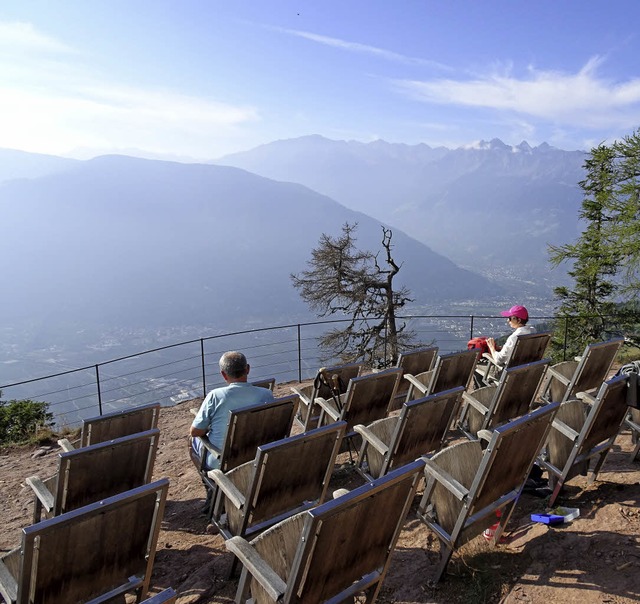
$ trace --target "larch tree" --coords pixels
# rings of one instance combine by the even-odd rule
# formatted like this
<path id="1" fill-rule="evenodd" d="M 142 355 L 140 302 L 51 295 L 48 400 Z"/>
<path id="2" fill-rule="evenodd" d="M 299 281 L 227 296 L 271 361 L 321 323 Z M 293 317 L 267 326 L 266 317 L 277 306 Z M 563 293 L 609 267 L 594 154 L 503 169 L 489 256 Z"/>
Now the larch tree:
<path id="1" fill-rule="evenodd" d="M 337 358 L 344 362 L 361 361 L 373 367 L 391 366 L 396 363 L 401 349 L 410 346 L 414 335 L 404 322 L 399 326 L 396 312 L 411 300 L 407 288 L 394 289 L 393 280 L 402 267 L 392 257 L 392 230 L 382 226 L 382 246 L 384 258 L 380 260 L 380 252 L 374 253 L 357 249 L 355 235 L 357 224 L 344 223 L 339 237 L 322 234 L 317 247 L 312 250 L 307 270 L 291 275 L 292 282 L 302 298 L 319 317 L 344 316 L 346 326 L 330 330 L 320 338 L 320 346 L 325 353 L 325 359 Z"/>
<path id="2" fill-rule="evenodd" d="M 602 144 L 592 149 L 584 165 L 586 176 L 579 184 L 585 194 L 579 215 L 586 227 L 574 243 L 550 247 L 550 261 L 554 266 L 569 261 L 573 266 L 567 273 L 573 280 L 573 285 L 555 288 L 555 293 L 559 301 L 556 333 L 569 344 L 568 355 L 579 354 L 587 343 L 603 339 L 612 331 L 611 317 L 616 316 L 617 327 L 633 338 L 634 327 L 637 304 L 620 304 L 639 290 L 638 274 L 640 265 L 639 196 L 639 182 L 640 134 L 635 134 L 611 145 Z"/>

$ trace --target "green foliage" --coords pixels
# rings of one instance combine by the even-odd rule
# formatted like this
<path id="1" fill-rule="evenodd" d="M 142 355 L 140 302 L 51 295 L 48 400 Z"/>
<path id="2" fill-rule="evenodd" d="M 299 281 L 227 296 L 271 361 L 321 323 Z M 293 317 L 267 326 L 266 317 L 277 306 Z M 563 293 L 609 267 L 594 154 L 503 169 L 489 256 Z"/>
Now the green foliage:
<path id="1" fill-rule="evenodd" d="M 35 439 L 37 427 L 46 427 L 52 424 L 53 414 L 48 411 L 48 403 L 29 400 L 11 400 L 9 401 L 0 401 L 0 444 L 21 443 Z"/>
<path id="2" fill-rule="evenodd" d="M 557 351 L 567 343 L 567 359 L 581 353 L 587 343 L 605 339 L 612 333 L 612 317 L 616 316 L 617 330 L 627 336 L 634 333 L 638 318 L 637 305 L 620 305 L 621 300 L 632 298 L 640 287 L 639 277 L 640 261 L 640 168 L 640 131 L 609 146 L 602 144 L 592 150 L 585 163 L 586 177 L 579 184 L 585 194 L 579 216 L 587 226 L 574 243 L 550 247 L 550 261 L 554 266 L 569 261 L 573 267 L 567 272 L 573 280 L 573 287 L 556 287 L 555 294 L 560 303 L 552 348 Z"/>

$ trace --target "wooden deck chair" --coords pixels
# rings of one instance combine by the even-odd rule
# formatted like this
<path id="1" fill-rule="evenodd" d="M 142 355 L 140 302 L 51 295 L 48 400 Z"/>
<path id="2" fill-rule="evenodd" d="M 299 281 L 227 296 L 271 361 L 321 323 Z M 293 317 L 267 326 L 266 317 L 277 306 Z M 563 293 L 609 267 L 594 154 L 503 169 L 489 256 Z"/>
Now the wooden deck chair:
<path id="1" fill-rule="evenodd" d="M 583 354 L 578 360 L 566 361 L 554 365 L 549 368 L 542 389 L 542 398 L 546 401 L 564 402 L 576 399 L 579 392 L 594 393 L 602 384 L 606 380 L 617 353 L 625 339 L 621 337 L 597 343 L 587 345 Z"/>
<path id="2" fill-rule="evenodd" d="M 297 513 L 323 503 L 346 427 L 346 422 L 339 422 L 322 427 L 278 441 L 258 447 L 255 459 L 239 466 L 226 473 L 216 469 L 209 472 L 209 476 L 219 487 L 211 521 L 226 539 L 237 536 L 250 539 L 271 526 Z M 235 560 L 230 573 L 234 574 Z"/>
<path id="3" fill-rule="evenodd" d="M 434 368 L 430 371 L 415 375 L 407 373 L 403 376 L 410 384 L 406 400 L 412 400 L 461 386 L 466 389 L 471 381 L 477 361 L 477 350 L 466 350 L 461 352 L 450 353 L 437 357 Z"/>
<path id="4" fill-rule="evenodd" d="M 267 389 L 273 392 L 275 387 L 276 382 L 276 378 L 272 377 L 273 378 L 267 378 L 260 380 L 252 382 L 251 383 L 253 386 L 262 387 Z"/>
<path id="5" fill-rule="evenodd" d="M 630 461 L 635 461 L 640 453 L 640 409 L 630 408 L 627 416 L 625 419 L 625 424 L 631 429 L 632 435 L 632 441 L 634 448 L 630 456 Z"/>
<path id="6" fill-rule="evenodd" d="M 350 380 L 346 393 L 340 397 L 340 400 L 317 398 L 315 402 L 321 409 L 318 421 L 322 425 L 338 421 L 347 421 L 346 437 L 351 437 L 355 435 L 353 428 L 356 424 L 368 424 L 387 415 L 402 374 L 402 370 L 398 368 L 391 368 L 375 373 L 367 374 Z"/>
<path id="7" fill-rule="evenodd" d="M 544 359 L 539 361 L 505 369 L 502 373 L 498 385 L 486 386 L 477 389 L 472 392 L 463 394 L 463 407 L 460 418 L 459 427 L 466 436 L 472 439 L 476 438 L 479 430 L 491 430 L 496 426 L 511 420 L 528 412 L 539 391 L 546 371 L 551 359 Z"/>
<path id="8" fill-rule="evenodd" d="M 602 384 L 595 398 L 587 393 L 578 393 L 579 400 L 572 400 L 562 403 L 552 427 L 543 453 L 539 459 L 539 464 L 549 472 L 550 486 L 553 490 L 549 503 L 552 506 L 564 484 L 578 474 L 587 474 L 589 463 L 594 458 L 595 462 L 589 474 L 588 484 L 592 484 L 596 478 L 627 414 L 627 376 L 617 376 Z"/>
<path id="9" fill-rule="evenodd" d="M 443 449 L 425 462 L 426 487 L 418 509 L 418 515 L 439 538 L 441 547 L 441 559 L 436 578 L 440 581 L 454 550 L 476 536 L 496 522 L 496 512 L 501 510 L 500 523 L 495 533 L 493 543 L 497 543 L 510 518 L 537 455 L 544 443 L 559 405 L 554 402 L 497 428 L 492 433 L 482 432 L 480 436 L 488 438 L 489 443 L 484 451 L 479 440 L 462 442 Z"/>
<path id="10" fill-rule="evenodd" d="M 296 420 L 305 431 L 318 426 L 319 410 L 313 402 L 318 398 L 328 399 L 345 393 L 351 379 L 359 376 L 364 366 L 358 362 L 344 365 L 325 367 L 319 369 L 312 383 L 304 386 L 291 387 L 292 392 L 299 396 L 300 400 Z"/>
<path id="11" fill-rule="evenodd" d="M 208 492 L 208 503 L 213 505 L 213 495 L 217 490 L 217 485 L 208 475 L 207 452 L 211 453 L 219 459 L 219 469 L 225 473 L 240 465 L 253 460 L 259 446 L 288 437 L 291 431 L 298 402 L 297 395 L 289 395 L 272 401 L 240 408 L 230 412 L 225 439 L 222 450 L 218 450 L 205 436 L 200 438 L 203 445 L 201 455 L 197 456 L 190 444 L 189 449 L 191 459 L 197 469 Z"/>
<path id="12" fill-rule="evenodd" d="M 177 594 L 173 588 L 167 588 L 161 592 L 150 597 L 141 602 L 141 604 L 175 604 L 177 599 Z"/>
<path id="13" fill-rule="evenodd" d="M 292 517 L 264 532 L 250 543 L 238 536 L 226 541 L 226 547 L 238 557 L 244 566 L 237 591 L 236 603 L 251 602 L 255 604 L 292 603 L 318 604 L 322 602 L 350 602 L 354 595 L 364 593 L 368 604 L 375 602 L 386 574 L 391 556 L 420 479 L 424 462 L 417 460 L 373 482 L 315 508 Z"/>
<path id="14" fill-rule="evenodd" d="M 39 522 L 43 512 L 47 519 L 145 484 L 151 481 L 159 439 L 159 430 L 156 428 L 109 441 L 58 454 L 58 471 L 53 477 L 43 480 L 36 476 L 27 477 L 26 482 L 35 493 L 33 523 Z"/>
<path id="15" fill-rule="evenodd" d="M 504 369 L 518 366 L 524 364 L 541 360 L 544 356 L 547 347 L 551 338 L 551 332 L 541 332 L 539 333 L 524 334 L 517 337 L 515 345 L 509 357 L 503 366 L 497 365 L 490 353 L 484 353 L 481 358 L 481 362 L 479 362 L 474 376 L 477 387 L 492 385 L 497 383 Z"/>
<path id="16" fill-rule="evenodd" d="M 438 451 L 442 446 L 453 416 L 457 414 L 462 398 L 464 388 L 460 387 L 409 402 L 404 403 L 400 414 L 375 421 L 367 426 L 359 425 L 354 426 L 354 431 L 362 437 L 362 444 L 358 458 L 356 469 L 366 480 L 371 481 L 384 475 L 393 469 L 399 467 L 424 455 Z"/>
<path id="17" fill-rule="evenodd" d="M 83 447 L 111 440 L 132 434 L 157 428 L 160 411 L 160 403 L 153 403 L 133 408 L 114 412 L 82 420 L 81 436 L 78 443 L 72 443 L 67 439 L 62 439 L 57 442 L 65 451 L 73 450 L 76 446 Z"/>
<path id="18" fill-rule="evenodd" d="M 438 349 L 437 345 L 408 351 L 400 354 L 396 366 L 402 369 L 404 375 L 406 373 L 413 375 L 420 374 L 431 370 L 437 357 Z M 401 380 L 390 409 L 392 411 L 399 409 L 406 400 L 409 388 L 409 384 Z"/>
<path id="19" fill-rule="evenodd" d="M 138 602 L 147 596 L 169 483 L 168 479 L 162 479 L 22 529 L 22 541 L 20 547 L 0 557 L 0 593 L 8 604 L 73 604 L 82 603 L 95 604 L 108 602 L 134 591 Z"/>

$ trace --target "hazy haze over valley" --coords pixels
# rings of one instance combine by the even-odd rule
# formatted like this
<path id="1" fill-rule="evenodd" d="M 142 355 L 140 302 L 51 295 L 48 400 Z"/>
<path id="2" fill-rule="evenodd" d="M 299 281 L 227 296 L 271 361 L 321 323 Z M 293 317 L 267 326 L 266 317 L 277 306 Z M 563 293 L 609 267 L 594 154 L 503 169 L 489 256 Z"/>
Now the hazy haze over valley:
<path id="1" fill-rule="evenodd" d="M 313 319 L 290 283 L 290 274 L 302 270 L 322 232 L 338 236 L 344 222 L 358 223 L 358 247 L 378 251 L 381 245 L 381 222 L 298 184 L 278 182 L 236 168 L 201 164 L 185 164 L 118 156 L 108 156 L 56 165 L 54 159 L 4 151 L 4 157 L 22 177 L 0 183 L 0 206 L 3 218 L 3 236 L 0 243 L 0 272 L 4 290 L 0 302 L 0 326 L 4 331 L 4 361 L 11 361 L 36 348 L 50 354 L 92 345 L 95 356 L 86 362 L 109 359 L 99 345 L 104 334 L 140 330 L 181 330 L 196 338 L 198 325 L 217 332 Z M 394 227 L 394 259 L 403 264 L 397 283 L 409 287 L 416 302 L 424 308 L 450 300 L 487 299 L 504 291 L 479 275 L 463 269 Z M 0 367 L 4 384 L 19 367 L 5 362 Z M 34 178 L 25 178 L 29 166 L 34 170 Z M 154 347 L 152 336 L 143 347 Z"/>

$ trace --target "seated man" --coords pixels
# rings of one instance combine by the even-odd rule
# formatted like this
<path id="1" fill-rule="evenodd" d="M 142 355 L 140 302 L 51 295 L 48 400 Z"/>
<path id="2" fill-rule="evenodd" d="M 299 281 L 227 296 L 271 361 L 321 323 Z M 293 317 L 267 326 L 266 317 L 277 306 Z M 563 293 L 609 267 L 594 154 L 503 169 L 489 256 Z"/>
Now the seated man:
<path id="1" fill-rule="evenodd" d="M 250 367 L 243 353 L 233 351 L 224 353 L 219 361 L 220 372 L 227 385 L 210 391 L 205 398 L 190 428 L 191 445 L 198 455 L 201 455 L 202 445 L 201 440 L 197 437 L 206 435 L 208 439 L 217 449 L 221 450 L 224 443 L 230 411 L 247 406 L 271 401 L 275 398 L 269 389 L 251 385 L 247 381 Z M 218 468 L 220 461 L 208 452 L 206 462 L 209 469 Z"/>

